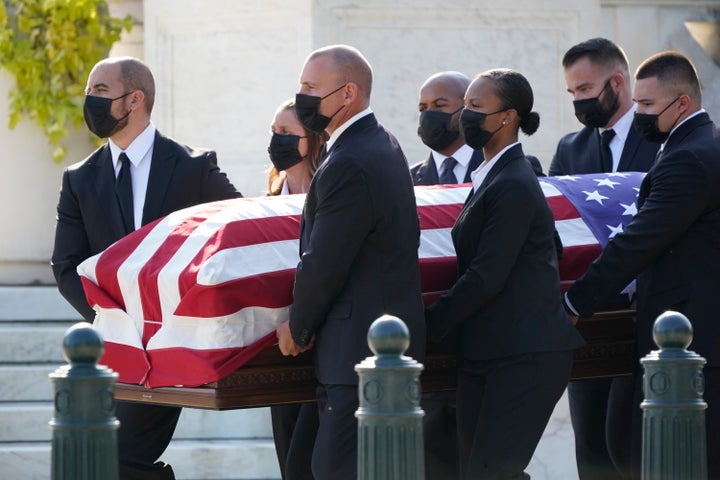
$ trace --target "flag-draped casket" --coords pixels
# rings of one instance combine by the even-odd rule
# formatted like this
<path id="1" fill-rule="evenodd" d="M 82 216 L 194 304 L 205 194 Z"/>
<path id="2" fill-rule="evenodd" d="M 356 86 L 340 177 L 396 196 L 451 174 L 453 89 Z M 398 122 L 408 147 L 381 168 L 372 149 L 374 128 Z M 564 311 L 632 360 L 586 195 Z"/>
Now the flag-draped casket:
<path id="1" fill-rule="evenodd" d="M 121 382 L 156 387 L 177 385 L 195 386 L 211 382 L 230 374 L 263 349 L 275 342 L 274 327 L 288 318 L 295 269 L 299 260 L 298 239 L 304 195 L 294 195 L 227 200 L 204 204 L 179 211 L 146 225 L 77 267 L 89 302 L 97 312 L 94 325 L 104 337 L 106 350 L 101 362 L 119 373 Z M 605 245 L 633 216 L 642 173 L 614 173 L 606 174 L 540 178 L 540 184 L 552 210 L 565 253 L 560 263 L 561 286 L 563 290 L 581 275 Z M 429 303 L 454 283 L 457 274 L 450 230 L 470 190 L 470 185 L 415 187 L 421 230 L 419 254 L 424 302 Z"/>

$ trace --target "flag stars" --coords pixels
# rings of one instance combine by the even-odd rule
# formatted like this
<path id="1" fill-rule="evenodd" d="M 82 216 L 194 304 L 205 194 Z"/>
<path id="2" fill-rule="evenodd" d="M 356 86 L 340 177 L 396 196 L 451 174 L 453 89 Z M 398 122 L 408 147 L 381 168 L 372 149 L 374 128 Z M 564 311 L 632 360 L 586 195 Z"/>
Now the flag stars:
<path id="1" fill-rule="evenodd" d="M 623 216 L 628 215 L 633 216 L 638 213 L 637 212 L 637 208 L 635 203 L 634 202 L 629 205 L 628 205 L 621 203 L 619 204 L 625 209 L 624 211 L 621 215 Z"/>
<path id="2" fill-rule="evenodd" d="M 621 185 L 619 184 L 621 183 L 612 181 L 609 177 L 604 179 L 594 179 L 595 182 L 597 182 L 597 186 L 606 186 L 612 188 L 613 190 L 615 189 L 615 185 Z"/>
<path id="3" fill-rule="evenodd" d="M 602 201 L 608 199 L 609 197 L 604 196 L 600 194 L 597 190 L 593 191 L 594 192 L 583 191 L 583 193 L 587 195 L 586 199 L 584 200 L 589 201 L 593 200 L 596 201 L 601 205 L 603 205 Z"/>
<path id="4" fill-rule="evenodd" d="M 607 177 L 615 177 L 626 178 L 630 176 L 630 174 L 621 172 L 613 172 L 607 174 Z"/>
<path id="5" fill-rule="evenodd" d="M 624 232 L 623 231 L 623 227 L 622 223 L 621 223 L 616 226 L 608 225 L 605 226 L 610 229 L 610 233 L 608 237 L 608 239 L 612 239 L 616 234 Z"/>

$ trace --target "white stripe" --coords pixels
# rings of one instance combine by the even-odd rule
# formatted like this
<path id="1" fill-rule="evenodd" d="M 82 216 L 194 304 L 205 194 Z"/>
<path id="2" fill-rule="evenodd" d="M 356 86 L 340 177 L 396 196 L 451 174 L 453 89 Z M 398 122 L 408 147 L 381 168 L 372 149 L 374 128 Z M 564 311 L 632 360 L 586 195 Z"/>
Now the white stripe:
<path id="1" fill-rule="evenodd" d="M 562 194 L 553 184 L 543 181 L 539 181 L 540 185 L 545 197 L 563 196 Z"/>
<path id="2" fill-rule="evenodd" d="M 583 220 L 579 218 L 566 220 L 560 220 L 555 222 L 555 226 L 564 247 L 589 245 L 590 244 L 598 244 L 598 242 L 594 235 Z"/>
<path id="3" fill-rule="evenodd" d="M 265 243 L 225 249 L 218 252 L 204 262 L 197 276 L 197 283 L 201 285 L 215 285 L 240 278 L 266 273 L 290 269 L 295 269 L 299 261 L 298 245 L 299 239 L 289 240 Z"/>
<path id="4" fill-rule="evenodd" d="M 418 253 L 419 258 L 455 257 L 455 253 L 450 234 L 452 228 L 442 228 L 438 229 L 421 230 L 420 245 Z"/>
<path id="5" fill-rule="evenodd" d="M 415 193 L 417 206 L 435 206 L 451 204 L 458 204 L 463 205 L 471 189 L 469 186 L 450 188 L 443 188 L 423 186 L 419 186 L 415 188 Z"/>
<path id="6" fill-rule="evenodd" d="M 199 350 L 246 347 L 276 329 L 279 324 L 289 319 L 290 306 L 278 308 L 248 307 L 227 316 L 208 318 L 171 316 L 163 321 L 163 325 L 157 333 L 148 342 L 147 351 L 177 347 Z"/>
<path id="7" fill-rule="evenodd" d="M 137 328 L 137 323 L 126 313 L 118 308 L 107 308 L 95 307 L 96 315 L 92 326 L 100 333 L 104 340 L 110 341 L 114 343 L 128 346 L 143 350 L 141 330 L 140 333 Z"/>
<path id="8" fill-rule="evenodd" d="M 98 285 L 96 269 L 100 254 L 91 257 L 87 259 L 77 266 L 76 270 L 79 276 L 83 276 L 92 281 L 96 285 Z"/>

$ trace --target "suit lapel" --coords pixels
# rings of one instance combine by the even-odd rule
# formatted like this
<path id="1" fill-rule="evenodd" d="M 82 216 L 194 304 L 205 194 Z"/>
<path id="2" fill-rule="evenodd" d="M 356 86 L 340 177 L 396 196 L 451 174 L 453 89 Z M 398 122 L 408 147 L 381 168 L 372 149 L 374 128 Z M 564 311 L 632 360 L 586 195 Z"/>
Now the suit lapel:
<path id="1" fill-rule="evenodd" d="M 431 152 L 428 158 L 418 169 L 417 174 L 416 185 L 436 185 L 439 181 L 435 164 L 432 154 Z"/>
<path id="2" fill-rule="evenodd" d="M 472 189 L 464 205 L 467 205 L 473 202 L 482 196 L 482 194 L 487 187 L 500 172 L 511 162 L 521 157 L 524 161 L 524 155 L 520 144 L 517 144 L 502 155 L 490 170 L 480 186 L 477 190 Z"/>
<path id="3" fill-rule="evenodd" d="M 162 208 L 167 189 L 176 164 L 176 159 L 172 153 L 167 139 L 163 136 L 156 132 L 154 141 L 153 150 L 147 188 L 145 198 L 142 223 L 144 225 L 150 221 L 162 216 Z"/>
<path id="4" fill-rule="evenodd" d="M 635 131 L 634 127 L 631 126 L 626 139 L 618 166 L 617 170 L 618 172 L 625 171 L 632 171 L 632 162 L 640 145 L 641 141 L 640 135 Z"/>
<path id="5" fill-rule="evenodd" d="M 93 173 L 96 178 L 94 182 L 98 208 L 104 211 L 103 217 L 109 220 L 108 224 L 112 227 L 113 238 L 120 238 L 126 235 L 125 227 L 122 218 L 118 201 L 115 192 L 115 175 L 109 145 L 106 143 L 98 153 L 95 159 Z"/>

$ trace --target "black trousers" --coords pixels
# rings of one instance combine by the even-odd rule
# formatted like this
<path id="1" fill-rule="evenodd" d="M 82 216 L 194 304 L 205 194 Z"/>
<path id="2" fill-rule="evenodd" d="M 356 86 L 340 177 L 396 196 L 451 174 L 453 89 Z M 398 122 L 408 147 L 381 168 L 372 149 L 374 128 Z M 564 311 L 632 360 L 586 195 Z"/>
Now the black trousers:
<path id="1" fill-rule="evenodd" d="M 312 471 L 316 480 L 353 480 L 357 478 L 357 452 L 358 428 L 355 413 L 359 405 L 357 385 L 324 385 L 320 384 L 317 389 L 316 394 L 319 416 L 319 426 L 312 457 Z"/>
<path id="2" fill-rule="evenodd" d="M 421 396 L 421 406 L 424 412 L 423 426 L 425 468 L 425 478 L 429 480 L 457 480 L 459 473 L 459 465 L 456 417 L 457 413 L 456 402 L 456 391 L 428 392 Z"/>
<path id="3" fill-rule="evenodd" d="M 176 427 L 181 411 L 180 407 L 171 407 L 129 402 L 116 402 L 116 416 L 120 422 L 118 433 L 119 463 L 119 480 L 174 480 L 174 474 L 171 466 L 157 461 L 169 444 Z"/>
<path id="4" fill-rule="evenodd" d="M 312 455 L 319 424 L 317 402 L 308 402 L 293 404 L 270 406 L 271 413 L 273 437 L 281 473 L 283 480 L 314 480 L 311 468 Z"/>
<path id="5" fill-rule="evenodd" d="M 618 480 L 622 478 L 613 460 L 623 463 L 622 457 L 628 457 L 628 447 L 627 440 L 631 434 L 631 429 L 634 400 L 634 379 L 630 376 L 624 377 L 577 380 L 570 381 L 568 385 L 568 398 L 575 442 L 576 463 L 580 480 Z"/>
<path id="6" fill-rule="evenodd" d="M 530 478 L 523 471 L 530 461 L 555 406 L 567 386 L 572 364 L 572 351 L 531 353 L 487 361 L 462 361 L 458 371 L 457 413 L 461 478 L 466 479 L 500 480 Z"/>

